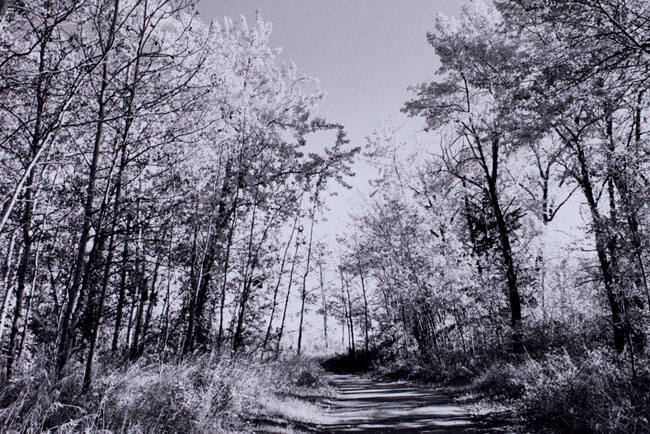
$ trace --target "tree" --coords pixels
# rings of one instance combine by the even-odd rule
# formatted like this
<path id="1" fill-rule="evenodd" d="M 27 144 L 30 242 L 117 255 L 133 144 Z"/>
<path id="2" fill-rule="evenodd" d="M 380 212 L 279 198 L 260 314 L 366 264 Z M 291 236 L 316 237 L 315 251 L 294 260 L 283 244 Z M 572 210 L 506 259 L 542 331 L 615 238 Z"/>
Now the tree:
<path id="1" fill-rule="evenodd" d="M 640 17 L 647 13 L 647 5 L 630 3 L 565 1 L 546 8 L 537 2 L 498 2 L 499 8 L 508 19 L 509 28 L 521 32 L 519 37 L 527 46 L 529 57 L 537 59 L 536 66 L 523 71 L 520 80 L 513 88 L 515 108 L 529 114 L 527 128 L 533 128 L 559 140 L 567 151 L 562 154 L 562 164 L 582 191 L 589 210 L 600 271 L 611 313 L 615 348 L 620 352 L 633 338 L 640 343 L 637 314 L 632 314 L 640 299 L 638 292 L 642 288 L 648 297 L 644 259 L 639 250 L 643 236 L 639 231 L 640 201 L 635 197 L 643 188 L 642 164 L 638 158 L 641 126 L 639 114 L 644 110 L 643 96 L 647 81 L 648 63 L 643 41 L 644 22 Z M 605 190 L 608 197 L 609 216 L 600 204 L 600 199 Z M 626 275 L 635 276 L 632 282 L 627 282 Z M 636 264 L 628 271 L 625 263 Z M 622 247 L 629 240 L 630 249 Z M 619 217 L 619 207 L 625 217 Z"/>
<path id="2" fill-rule="evenodd" d="M 496 101 L 509 79 L 508 74 L 510 66 L 505 60 L 516 51 L 513 43 L 498 33 L 499 16 L 479 4 L 474 4 L 471 9 L 466 9 L 458 23 L 438 19 L 435 33 L 430 33 L 427 37 L 441 59 L 442 66 L 439 73 L 443 81 L 420 85 L 417 89 L 418 97 L 406 104 L 405 111 L 414 116 L 424 116 L 430 129 L 450 126 L 458 136 L 450 138 L 451 145 L 443 150 L 443 158 L 449 172 L 466 184 L 481 190 L 488 200 L 495 223 L 507 286 L 514 352 L 523 352 L 521 329 L 521 300 L 517 274 L 517 265 L 512 244 L 515 235 L 508 224 L 503 195 L 503 175 L 501 169 L 504 157 L 511 145 L 504 122 L 494 112 Z"/>

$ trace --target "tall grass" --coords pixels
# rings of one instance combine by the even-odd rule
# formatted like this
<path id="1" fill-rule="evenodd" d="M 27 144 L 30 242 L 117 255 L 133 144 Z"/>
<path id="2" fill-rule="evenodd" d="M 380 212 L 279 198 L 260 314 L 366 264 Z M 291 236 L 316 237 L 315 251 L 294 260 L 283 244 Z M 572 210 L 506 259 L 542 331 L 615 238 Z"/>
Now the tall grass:
<path id="1" fill-rule="evenodd" d="M 176 363 L 148 363 L 140 361 L 124 369 L 105 370 L 97 369 L 92 391 L 82 392 L 82 377 L 76 374 L 68 376 L 57 382 L 53 381 L 47 370 L 41 369 L 20 378 L 5 386 L 0 395 L 0 431 L 36 432 L 47 431 L 69 432 L 92 431 L 173 433 L 178 432 L 240 432 L 253 431 L 261 419 L 272 416 L 290 422 L 296 415 L 283 411 L 285 400 L 294 400 L 302 393 L 328 393 L 321 379 L 322 371 L 315 362 L 302 359 L 289 359 L 265 363 L 252 358 L 235 358 L 225 355 L 218 356 L 212 355 Z M 316 408 L 301 411 L 300 423 L 317 422 Z"/>

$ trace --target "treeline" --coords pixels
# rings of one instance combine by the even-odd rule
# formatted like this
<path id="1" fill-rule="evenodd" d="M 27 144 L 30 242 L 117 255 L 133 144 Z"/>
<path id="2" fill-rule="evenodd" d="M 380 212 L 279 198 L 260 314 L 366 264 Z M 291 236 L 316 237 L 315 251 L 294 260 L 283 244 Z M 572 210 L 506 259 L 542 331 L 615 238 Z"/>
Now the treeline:
<path id="1" fill-rule="evenodd" d="M 53 0 L 30 2 L 10 0 L 0 27 L 0 205 L 0 289 L 2 361 L 6 381 L 20 371 L 43 367 L 59 378 L 84 367 L 84 388 L 91 386 L 94 360 L 132 361 L 144 355 L 175 361 L 188 354 L 222 349 L 236 352 L 268 348 L 279 353 L 285 320 L 290 287 L 283 278 L 289 263 L 298 270 L 309 257 L 297 248 L 307 243 L 303 225 L 314 219 L 327 185 L 350 174 L 349 166 L 356 150 L 349 147 L 342 127 L 314 116 L 321 94 L 313 80 L 301 74 L 294 65 L 278 60 L 279 52 L 269 47 L 270 25 L 257 16 L 252 22 L 226 20 L 209 25 L 200 21 L 194 0 Z M 332 147 L 308 152 L 307 139 L 311 133 L 328 134 Z"/>
<path id="2" fill-rule="evenodd" d="M 650 3 L 639 0 L 564 1 L 499 0 L 492 3 L 474 2 L 457 18 L 439 17 L 427 39 L 442 63 L 435 80 L 415 86 L 402 111 L 425 120 L 428 134 L 420 137 L 424 150 L 406 159 L 399 134 L 388 126 L 370 135 L 368 152 L 381 172 L 365 211 L 358 216 L 342 270 L 365 276 L 365 282 L 358 281 L 359 295 L 371 287 L 372 343 L 386 361 L 421 367 L 424 375 L 436 378 L 481 377 L 511 396 L 523 394 L 535 415 L 570 429 L 631 432 L 647 429 L 649 374 L 647 366 L 650 301 L 647 266 L 650 237 L 648 116 L 650 107 Z M 364 331 L 366 322 L 360 296 L 355 320 L 347 325 Z M 574 231 L 569 237 L 557 235 L 561 230 Z"/>

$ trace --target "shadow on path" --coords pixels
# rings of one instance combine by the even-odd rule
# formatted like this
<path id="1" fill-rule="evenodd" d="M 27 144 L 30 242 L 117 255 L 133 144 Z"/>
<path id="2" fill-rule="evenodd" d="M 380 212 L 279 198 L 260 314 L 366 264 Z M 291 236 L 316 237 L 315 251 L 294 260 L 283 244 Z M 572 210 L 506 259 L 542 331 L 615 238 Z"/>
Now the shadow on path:
<path id="1" fill-rule="evenodd" d="M 452 398 L 437 390 L 425 388 L 402 382 L 384 382 L 356 375 L 332 375 L 327 378 L 337 391 L 337 395 L 325 401 L 327 407 L 325 421 L 317 431 L 322 433 L 339 432 L 407 432 L 442 433 L 489 432 L 488 428 L 474 419 L 467 408 L 454 403 Z"/>

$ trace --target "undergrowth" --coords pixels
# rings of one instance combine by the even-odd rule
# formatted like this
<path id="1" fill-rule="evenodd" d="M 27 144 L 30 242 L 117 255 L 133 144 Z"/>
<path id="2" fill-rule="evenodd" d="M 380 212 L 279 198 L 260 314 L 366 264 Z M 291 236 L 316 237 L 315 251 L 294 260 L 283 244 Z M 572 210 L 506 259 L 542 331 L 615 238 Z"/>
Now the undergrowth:
<path id="1" fill-rule="evenodd" d="M 295 397 L 301 394 L 327 393 L 326 386 L 322 380 L 322 369 L 312 360 L 292 358 L 264 363 L 255 359 L 213 355 L 200 357 L 178 363 L 137 362 L 125 369 L 97 369 L 92 389 L 86 393 L 82 389 L 82 377 L 75 373 L 55 382 L 46 369 L 36 369 L 30 374 L 21 376 L 5 386 L 0 394 L 0 432 L 89 432 L 94 431 L 163 433 L 252 432 L 261 418 L 272 417 L 286 420 L 290 424 L 294 418 L 303 417 L 297 423 L 311 423 L 309 409 L 303 409 L 300 416 L 284 409 L 295 407 Z"/>
<path id="2" fill-rule="evenodd" d="M 559 432 L 645 433 L 650 431 L 650 359 L 647 355 L 632 362 L 627 358 L 606 349 L 593 349 L 579 356 L 571 356 L 566 351 L 548 355 L 538 360 L 530 358 L 519 364 L 495 363 L 475 381 L 475 387 L 490 395 L 516 399 L 517 408 L 531 426 L 540 426 Z"/>

